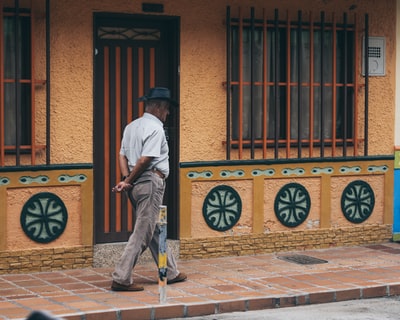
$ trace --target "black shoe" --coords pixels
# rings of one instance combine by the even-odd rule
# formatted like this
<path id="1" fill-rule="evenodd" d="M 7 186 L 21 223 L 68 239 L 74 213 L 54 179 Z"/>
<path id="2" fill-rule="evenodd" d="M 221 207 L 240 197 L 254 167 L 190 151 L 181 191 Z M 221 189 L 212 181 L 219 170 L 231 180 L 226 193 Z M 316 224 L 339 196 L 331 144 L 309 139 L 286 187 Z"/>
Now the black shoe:
<path id="1" fill-rule="evenodd" d="M 167 280 L 167 284 L 171 284 L 179 282 L 182 282 L 186 280 L 187 279 L 187 275 L 186 274 L 181 272 L 181 273 L 177 274 L 179 275 L 173 279 L 169 280 Z"/>
<path id="2" fill-rule="evenodd" d="M 111 286 L 111 290 L 114 291 L 143 291 L 144 289 L 144 287 L 134 284 L 128 285 L 128 286 L 120 284 L 114 281 L 113 281 Z"/>

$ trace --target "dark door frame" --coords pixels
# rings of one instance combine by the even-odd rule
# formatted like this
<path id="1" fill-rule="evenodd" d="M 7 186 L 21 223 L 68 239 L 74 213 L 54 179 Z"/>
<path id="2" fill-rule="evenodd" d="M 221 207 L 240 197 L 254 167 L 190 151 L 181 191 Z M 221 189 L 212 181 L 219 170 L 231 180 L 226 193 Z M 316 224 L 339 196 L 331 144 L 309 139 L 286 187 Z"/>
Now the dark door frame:
<path id="1" fill-rule="evenodd" d="M 168 50 L 167 64 L 159 65 L 162 69 L 162 73 L 165 77 L 157 80 L 155 85 L 168 87 L 171 91 L 172 97 L 179 102 L 179 68 L 180 58 L 179 54 L 180 50 L 180 17 L 172 16 L 152 15 L 130 14 L 108 13 L 94 13 L 93 18 L 94 23 L 93 40 L 93 47 L 95 51 L 98 42 L 97 33 L 98 26 L 105 24 L 118 27 L 131 21 L 137 26 L 145 26 L 153 24 L 163 26 L 163 34 L 167 36 Z M 179 135 L 180 121 L 179 108 L 172 111 L 165 125 L 169 140 L 170 154 L 170 175 L 167 180 L 167 185 L 164 202 L 168 207 L 168 238 L 175 239 L 179 239 Z M 104 177 L 104 174 L 100 173 L 96 165 L 96 157 L 101 155 L 96 144 L 96 130 L 95 126 L 97 121 L 96 108 L 97 94 L 101 94 L 101 87 L 96 86 L 97 81 L 96 76 L 96 54 L 94 51 L 93 79 L 94 83 L 94 97 L 93 101 L 94 123 L 94 135 L 93 139 L 94 149 L 94 182 L 98 184 L 101 178 L 96 179 L 96 173 Z M 97 194 L 95 185 L 93 198 L 94 204 L 94 208 L 96 208 L 96 202 L 101 195 Z M 105 242 L 97 239 L 97 230 L 94 229 L 95 243 Z M 95 212 L 94 221 L 94 228 L 98 227 L 98 222 Z M 149 88 L 145 88 L 146 93 Z"/>

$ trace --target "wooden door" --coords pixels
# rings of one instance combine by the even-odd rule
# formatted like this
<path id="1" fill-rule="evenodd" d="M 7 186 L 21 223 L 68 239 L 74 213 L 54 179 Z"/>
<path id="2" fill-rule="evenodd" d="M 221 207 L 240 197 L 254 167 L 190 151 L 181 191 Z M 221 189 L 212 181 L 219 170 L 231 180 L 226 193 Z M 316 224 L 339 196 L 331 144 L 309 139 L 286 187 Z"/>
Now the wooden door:
<path id="1" fill-rule="evenodd" d="M 156 86 L 168 87 L 171 91 L 173 98 L 177 100 L 178 94 L 178 34 L 179 22 L 178 18 L 141 15 L 117 15 L 95 14 L 94 36 L 95 40 L 94 71 L 94 187 L 95 243 L 101 243 L 126 241 L 132 232 L 134 225 L 134 211 L 125 194 L 116 194 L 111 192 L 111 188 L 122 178 L 118 164 L 119 149 L 124 127 L 130 122 L 143 114 L 143 103 L 136 100 L 147 93 L 150 88 Z M 168 179 L 164 202 L 168 208 L 168 237 L 176 240 L 178 231 L 178 146 L 179 110 L 174 110 L 169 116 L 165 125 L 170 151 L 170 162 L 171 172 Z"/>

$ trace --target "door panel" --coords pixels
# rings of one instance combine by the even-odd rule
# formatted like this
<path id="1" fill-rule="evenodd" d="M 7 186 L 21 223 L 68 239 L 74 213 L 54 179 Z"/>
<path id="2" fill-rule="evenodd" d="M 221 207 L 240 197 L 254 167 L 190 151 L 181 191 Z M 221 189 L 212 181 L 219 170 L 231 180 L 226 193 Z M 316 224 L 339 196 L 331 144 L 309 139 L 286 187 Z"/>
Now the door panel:
<path id="1" fill-rule="evenodd" d="M 132 232 L 134 225 L 134 210 L 129 202 L 126 194 L 113 194 L 110 189 L 122 178 L 118 163 L 120 144 L 124 127 L 130 122 L 143 114 L 143 102 L 137 103 L 137 99 L 147 93 L 149 88 L 156 86 L 164 86 L 170 88 L 175 99 L 177 95 L 177 59 L 169 59 L 177 54 L 177 34 L 178 20 L 174 19 L 157 19 L 146 16 L 108 16 L 101 14 L 95 16 L 95 49 L 94 146 L 94 176 L 95 239 L 95 243 L 126 241 Z M 177 160 L 178 135 L 169 135 L 171 174 L 167 181 L 167 186 L 164 201 L 168 208 L 168 230 L 170 238 L 176 238 L 178 228 L 177 191 L 177 166 L 172 162 Z M 170 116 L 165 125 L 170 131 L 177 132 L 180 113 L 176 111 Z"/>

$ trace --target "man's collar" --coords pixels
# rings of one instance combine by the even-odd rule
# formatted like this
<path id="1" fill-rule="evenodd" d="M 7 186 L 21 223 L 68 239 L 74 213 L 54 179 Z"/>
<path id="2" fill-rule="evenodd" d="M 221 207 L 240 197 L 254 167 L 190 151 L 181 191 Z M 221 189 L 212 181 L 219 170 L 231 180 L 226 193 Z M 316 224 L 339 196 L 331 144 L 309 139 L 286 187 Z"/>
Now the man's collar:
<path id="1" fill-rule="evenodd" d="M 149 119 L 154 120 L 162 126 L 163 126 L 163 124 L 161 120 L 154 115 L 148 112 L 145 112 L 143 115 L 143 117 Z"/>

